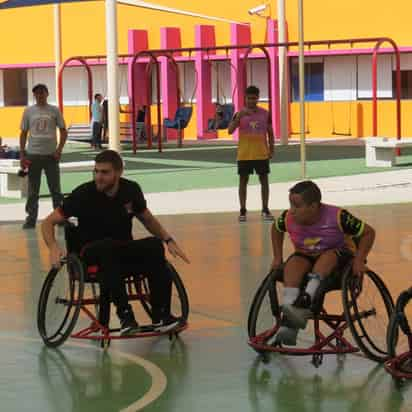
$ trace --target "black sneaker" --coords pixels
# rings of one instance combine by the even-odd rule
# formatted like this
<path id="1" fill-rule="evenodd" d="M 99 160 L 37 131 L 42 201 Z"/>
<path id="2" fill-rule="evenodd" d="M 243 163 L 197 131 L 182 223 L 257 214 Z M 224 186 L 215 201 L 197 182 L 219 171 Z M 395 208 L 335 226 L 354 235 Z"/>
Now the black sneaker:
<path id="1" fill-rule="evenodd" d="M 176 328 L 180 324 L 180 320 L 174 316 L 170 315 L 168 318 L 164 319 L 159 322 L 155 323 L 153 323 L 153 331 L 158 332 L 164 333 L 172 330 Z"/>
<path id="2" fill-rule="evenodd" d="M 274 219 L 274 217 L 269 210 L 270 209 L 263 209 L 261 213 L 262 220 L 267 221 L 273 221 Z"/>
<path id="3" fill-rule="evenodd" d="M 246 209 L 242 209 L 240 210 L 239 219 L 238 217 L 239 222 L 246 222 L 247 220 L 247 213 Z"/>
<path id="4" fill-rule="evenodd" d="M 34 229 L 36 226 L 36 222 L 34 221 L 28 220 L 27 219 L 23 225 L 22 224 L 22 229 L 26 230 L 27 229 Z"/>
<path id="5" fill-rule="evenodd" d="M 127 309 L 120 314 L 118 313 L 120 320 L 121 327 L 120 331 L 120 335 L 122 336 L 131 335 L 136 333 L 139 332 L 139 326 L 135 319 L 133 312 L 131 309 Z"/>

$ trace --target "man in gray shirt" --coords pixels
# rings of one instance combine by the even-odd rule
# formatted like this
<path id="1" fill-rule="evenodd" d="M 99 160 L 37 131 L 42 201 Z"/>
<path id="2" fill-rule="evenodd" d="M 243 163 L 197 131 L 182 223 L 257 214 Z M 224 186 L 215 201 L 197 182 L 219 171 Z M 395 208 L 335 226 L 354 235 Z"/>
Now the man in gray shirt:
<path id="1" fill-rule="evenodd" d="M 67 138 L 67 133 L 64 120 L 59 110 L 56 106 L 49 105 L 47 101 L 48 95 L 48 89 L 46 85 L 42 84 L 36 84 L 32 90 L 36 104 L 25 109 L 21 123 L 20 144 L 20 162 L 23 169 L 28 168 L 28 195 L 26 205 L 26 209 L 27 217 L 22 229 L 27 229 L 34 228 L 36 224 L 38 213 L 38 203 L 42 169 L 44 169 L 54 208 L 57 208 L 61 204 L 62 196 L 60 183 L 59 162 L 63 148 Z M 60 139 L 59 144 L 57 141 L 57 128 L 60 128 Z M 25 145 L 28 139 L 27 151 Z M 30 135 L 29 139 L 26 138 Z"/>

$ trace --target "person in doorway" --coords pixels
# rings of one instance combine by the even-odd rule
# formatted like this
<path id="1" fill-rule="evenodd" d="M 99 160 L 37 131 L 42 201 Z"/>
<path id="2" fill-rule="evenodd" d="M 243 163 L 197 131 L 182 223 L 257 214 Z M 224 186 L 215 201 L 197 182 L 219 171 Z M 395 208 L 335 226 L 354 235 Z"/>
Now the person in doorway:
<path id="1" fill-rule="evenodd" d="M 102 140 L 104 143 L 108 143 L 108 130 L 109 124 L 108 105 L 108 99 L 109 98 L 105 97 L 102 103 L 103 118 L 102 129 Z"/>
<path id="2" fill-rule="evenodd" d="M 247 211 L 246 207 L 247 191 L 247 185 L 249 180 L 249 176 L 255 172 L 258 174 L 261 186 L 261 190 L 262 208 L 261 213 L 262 219 L 270 221 L 274 219 L 268 207 L 269 197 L 269 188 L 268 175 L 270 171 L 269 159 L 273 156 L 274 148 L 274 139 L 271 121 L 271 117 L 268 111 L 258 106 L 260 90 L 255 86 L 250 86 L 246 88 L 245 99 L 245 107 L 234 115 L 233 119 L 229 124 L 228 133 L 233 134 L 236 129 L 239 129 L 239 142 L 238 146 L 237 159 L 239 179 L 239 192 L 240 210 L 239 221 L 244 223 L 247 219 Z"/>
<path id="3" fill-rule="evenodd" d="M 57 107 L 49 104 L 47 100 L 49 95 L 47 86 L 44 84 L 36 84 L 32 90 L 35 101 L 35 104 L 26 108 L 23 114 L 21 123 L 20 144 L 20 159 L 21 169 L 24 170 L 28 167 L 28 193 L 26 205 L 26 210 L 27 216 L 22 229 L 30 229 L 35 228 L 38 215 L 38 204 L 42 170 L 44 170 L 52 199 L 53 207 L 56 208 L 61 203 L 62 197 L 60 179 L 59 163 L 65 142 L 67 138 L 67 132 L 64 120 L 61 113 Z M 60 138 L 57 142 L 57 127 L 60 131 Z M 25 148 L 28 140 L 27 149 Z"/>

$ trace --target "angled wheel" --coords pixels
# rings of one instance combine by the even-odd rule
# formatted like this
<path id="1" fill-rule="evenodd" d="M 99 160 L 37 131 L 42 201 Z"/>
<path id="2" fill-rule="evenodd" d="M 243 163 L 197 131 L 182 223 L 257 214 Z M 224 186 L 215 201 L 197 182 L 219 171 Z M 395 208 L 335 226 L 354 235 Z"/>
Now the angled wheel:
<path id="1" fill-rule="evenodd" d="M 355 342 L 367 357 L 378 362 L 383 362 L 388 359 L 388 354 L 385 335 L 394 306 L 392 298 L 388 290 L 383 282 L 377 274 L 369 270 L 364 273 L 362 280 L 358 277 L 353 275 L 350 269 L 344 273 L 342 280 L 342 290 L 344 313 Z"/>
<path id="2" fill-rule="evenodd" d="M 281 311 L 276 288 L 279 283 L 276 280 L 277 272 L 271 271 L 262 282 L 254 297 L 249 311 L 248 322 L 248 331 L 249 339 L 252 339 L 264 333 L 273 328 L 274 323 L 279 324 L 281 316 Z"/>
<path id="3" fill-rule="evenodd" d="M 189 303 L 187 293 L 183 283 L 179 275 L 173 266 L 167 261 L 167 265 L 172 281 L 172 286 L 170 308 L 171 306 L 171 315 L 181 320 L 182 325 L 186 323 L 189 315 Z M 147 277 L 134 277 L 134 285 L 138 294 L 142 297 L 139 302 L 148 316 L 152 319 L 152 308 L 150 300 L 150 289 Z"/>
<path id="4" fill-rule="evenodd" d="M 47 346 L 52 347 L 56 347 L 62 344 L 70 335 L 75 325 L 79 315 L 84 289 L 84 273 L 82 264 L 76 255 L 70 253 L 62 264 L 60 268 L 52 268 L 45 279 L 39 298 L 37 317 L 37 324 L 40 335 Z"/>
<path id="5" fill-rule="evenodd" d="M 388 351 L 391 358 L 399 357 L 401 355 L 412 352 L 412 348 L 410 344 L 410 338 L 412 334 L 411 328 L 408 319 L 411 319 L 412 315 L 412 289 L 402 292 L 397 301 L 395 309 L 392 314 L 387 332 L 387 341 Z M 401 371 L 412 375 L 412 356 L 406 356 L 398 366 L 405 370 Z"/>
<path id="6" fill-rule="evenodd" d="M 186 290 L 184 286 L 183 282 L 180 277 L 176 270 L 171 263 L 167 262 L 167 265 L 171 275 L 172 281 L 171 306 L 171 315 L 181 320 L 181 323 L 184 324 L 187 322 L 189 314 L 189 302 Z"/>

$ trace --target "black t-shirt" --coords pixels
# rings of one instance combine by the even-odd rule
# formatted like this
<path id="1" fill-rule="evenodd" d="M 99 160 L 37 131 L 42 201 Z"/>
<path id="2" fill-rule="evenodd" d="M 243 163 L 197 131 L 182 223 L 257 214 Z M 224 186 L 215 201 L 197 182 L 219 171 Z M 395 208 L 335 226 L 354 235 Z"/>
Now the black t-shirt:
<path id="1" fill-rule="evenodd" d="M 105 239 L 120 240 L 132 240 L 132 219 L 145 211 L 147 206 L 145 198 L 139 185 L 135 182 L 121 178 L 118 191 L 114 197 L 109 197 L 105 193 L 97 191 L 96 186 L 94 181 L 88 182 L 79 186 L 68 196 L 63 200 L 60 210 L 66 218 L 75 217 L 78 219 L 79 240 L 82 246 L 87 243 L 92 241 Z"/>

